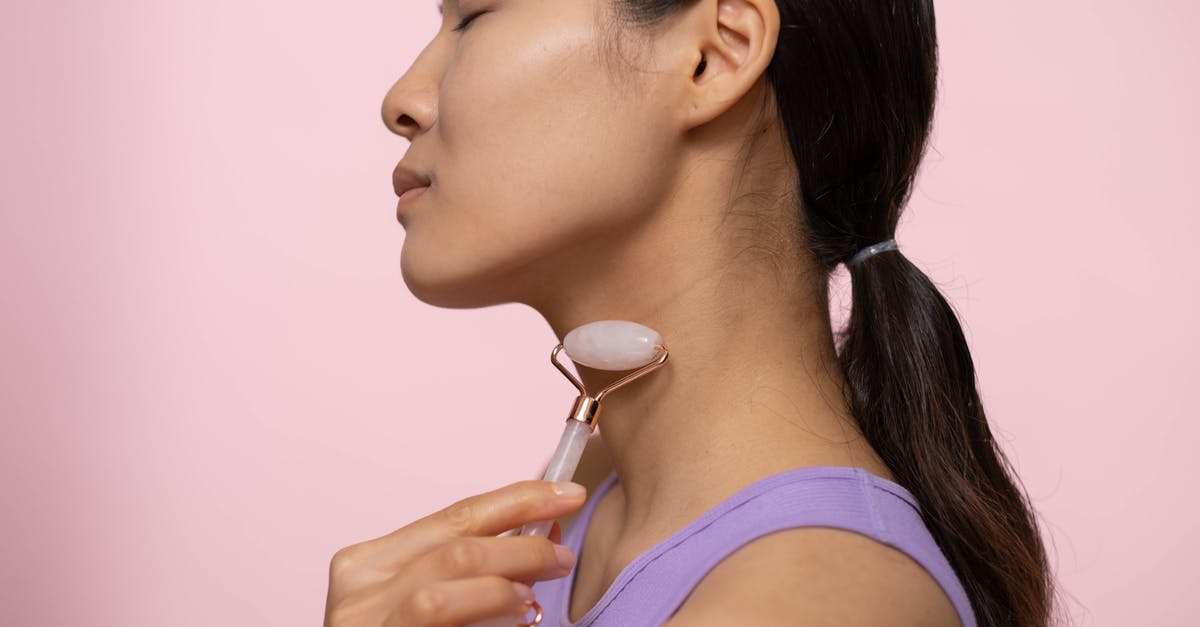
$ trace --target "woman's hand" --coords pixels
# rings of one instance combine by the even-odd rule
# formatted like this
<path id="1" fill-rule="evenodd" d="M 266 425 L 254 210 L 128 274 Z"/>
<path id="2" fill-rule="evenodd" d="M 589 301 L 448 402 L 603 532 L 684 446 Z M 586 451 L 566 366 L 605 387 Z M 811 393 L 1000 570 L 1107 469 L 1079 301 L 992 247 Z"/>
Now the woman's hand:
<path id="1" fill-rule="evenodd" d="M 528 479 L 462 500 L 384 536 L 342 548 L 332 557 L 324 625 L 328 627 L 457 626 L 493 618 L 509 617 L 513 625 L 524 620 L 531 606 L 533 581 L 560 577 L 569 573 L 576 556 L 559 543 L 562 531 L 555 521 L 549 537 L 500 535 L 532 521 L 554 519 L 582 507 L 586 494 L 581 485 Z M 577 492 L 559 494 L 554 487 L 577 485 Z"/>

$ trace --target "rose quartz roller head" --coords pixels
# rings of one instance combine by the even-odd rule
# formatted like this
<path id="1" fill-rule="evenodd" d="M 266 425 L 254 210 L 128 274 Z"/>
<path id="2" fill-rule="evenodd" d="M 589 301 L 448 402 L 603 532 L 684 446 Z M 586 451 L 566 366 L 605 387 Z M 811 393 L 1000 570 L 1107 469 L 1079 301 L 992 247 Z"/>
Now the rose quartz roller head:
<path id="1" fill-rule="evenodd" d="M 590 435 L 595 430 L 603 398 L 612 391 L 660 367 L 667 360 L 668 352 L 659 333 L 647 327 L 633 322 L 617 320 L 604 320 L 583 325 L 569 332 L 561 343 L 554 348 L 551 354 L 551 361 L 578 389 L 580 394 L 575 400 L 556 451 L 551 459 L 543 478 L 550 481 L 567 481 L 571 479 Z M 563 348 L 574 363 L 597 369 L 617 371 L 636 370 L 606 387 L 594 396 L 589 394 L 582 383 L 555 359 Z M 532 521 L 523 527 L 520 535 L 536 535 L 547 536 L 554 521 Z"/>

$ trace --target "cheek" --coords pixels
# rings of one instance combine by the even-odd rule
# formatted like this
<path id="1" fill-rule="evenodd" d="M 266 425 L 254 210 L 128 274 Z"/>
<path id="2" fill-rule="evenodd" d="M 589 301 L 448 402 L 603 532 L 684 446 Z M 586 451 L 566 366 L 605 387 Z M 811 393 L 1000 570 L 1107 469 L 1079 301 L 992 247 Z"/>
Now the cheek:
<path id="1" fill-rule="evenodd" d="M 487 211 L 488 215 L 475 217 L 521 228 L 528 227 L 527 215 L 554 221 L 566 219 L 564 214 L 598 204 L 609 209 L 630 204 L 639 189 L 646 190 L 663 162 L 664 138 L 655 135 L 655 122 L 645 108 L 634 107 L 599 78 L 583 51 L 527 59 L 518 54 L 512 64 L 487 64 L 495 72 L 485 79 L 477 69 L 457 76 L 445 86 L 439 119 L 448 177 L 454 177 L 455 193 L 465 206 Z"/>
<path id="2" fill-rule="evenodd" d="M 568 28 L 561 23 L 529 25 L 529 31 L 511 31 L 498 20 L 470 34 L 476 38 L 464 42 L 453 64 L 444 76 L 439 99 L 439 139 L 445 159 L 453 164 L 455 179 L 489 199 L 541 204 L 575 200 L 580 192 L 595 194 L 612 188 L 613 179 L 627 179 L 638 158 L 647 155 L 647 145 L 663 145 L 646 130 L 650 114 L 602 76 L 603 68 L 597 67 L 594 58 L 595 35 L 588 27 Z"/>
<path id="3" fill-rule="evenodd" d="M 661 170 L 666 142 L 653 135 L 654 122 L 644 108 L 628 102 L 598 75 L 585 44 L 573 43 L 561 36 L 535 46 L 526 49 L 486 45 L 482 36 L 466 47 L 444 77 L 439 98 L 437 179 L 439 184 L 420 225 L 414 224 L 410 254 L 412 262 L 438 264 L 442 272 L 458 275 L 501 272 L 537 261 L 601 231 L 615 229 L 647 210 L 661 194 L 665 177 Z"/>
<path id="4" fill-rule="evenodd" d="M 545 107 L 553 100 L 541 99 L 533 121 L 495 127 L 491 141 L 455 156 L 455 174 L 461 185 L 448 191 L 455 230 L 482 263 L 501 263 L 504 256 L 513 264 L 527 263 L 602 232 L 617 231 L 654 207 L 665 183 L 658 153 L 640 148 L 637 137 L 627 137 L 629 119 L 617 117 L 611 109 L 580 102 L 576 107 Z"/>

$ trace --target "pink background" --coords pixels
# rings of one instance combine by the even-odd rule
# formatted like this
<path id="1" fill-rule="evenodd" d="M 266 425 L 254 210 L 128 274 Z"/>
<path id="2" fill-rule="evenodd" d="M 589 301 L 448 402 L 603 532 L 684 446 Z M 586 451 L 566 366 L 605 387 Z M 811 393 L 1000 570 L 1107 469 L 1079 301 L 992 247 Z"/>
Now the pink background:
<path id="1" fill-rule="evenodd" d="M 5 3 L 0 12 L 2 211 L 0 215 L 0 487 L 3 491 L 0 622 L 13 625 L 319 625 L 330 555 L 341 546 L 385 533 L 462 497 L 536 474 L 555 442 L 574 392 L 547 360 L 555 339 L 534 312 L 516 305 L 461 312 L 428 307 L 406 292 L 397 266 L 404 231 L 395 220 L 389 172 L 408 146 L 379 119 L 382 97 L 438 26 L 434 0 L 375 2 L 75 2 Z M 944 66 L 939 114 L 931 152 L 897 240 L 957 304 L 973 349 L 990 417 L 1040 510 L 1071 617 L 1080 625 L 1190 625 L 1197 551 L 1195 402 L 1184 398 L 1197 379 L 1197 110 L 1197 4 L 1183 0 L 959 2 L 937 5 Z"/>

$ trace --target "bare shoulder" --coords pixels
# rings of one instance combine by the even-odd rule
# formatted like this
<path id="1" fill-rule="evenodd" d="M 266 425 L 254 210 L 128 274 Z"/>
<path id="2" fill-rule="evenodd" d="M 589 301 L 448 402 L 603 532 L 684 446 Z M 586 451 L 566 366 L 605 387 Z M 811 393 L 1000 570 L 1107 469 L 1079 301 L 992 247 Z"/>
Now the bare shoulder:
<path id="1" fill-rule="evenodd" d="M 703 627 L 735 624 L 958 627 L 962 625 L 951 602 L 935 579 L 922 566 L 901 551 L 854 532 L 824 527 L 802 527 L 770 533 L 746 544 L 717 564 L 698 584 L 666 626 L 671 627 Z"/>
<path id="2" fill-rule="evenodd" d="M 571 480 L 585 486 L 589 498 L 594 494 L 596 489 L 612 472 L 612 464 L 606 447 L 599 434 L 591 437 L 580 458 L 579 464 Z M 559 518 L 559 523 L 564 531 L 574 520 L 580 510 L 576 510 L 569 515 Z"/>

